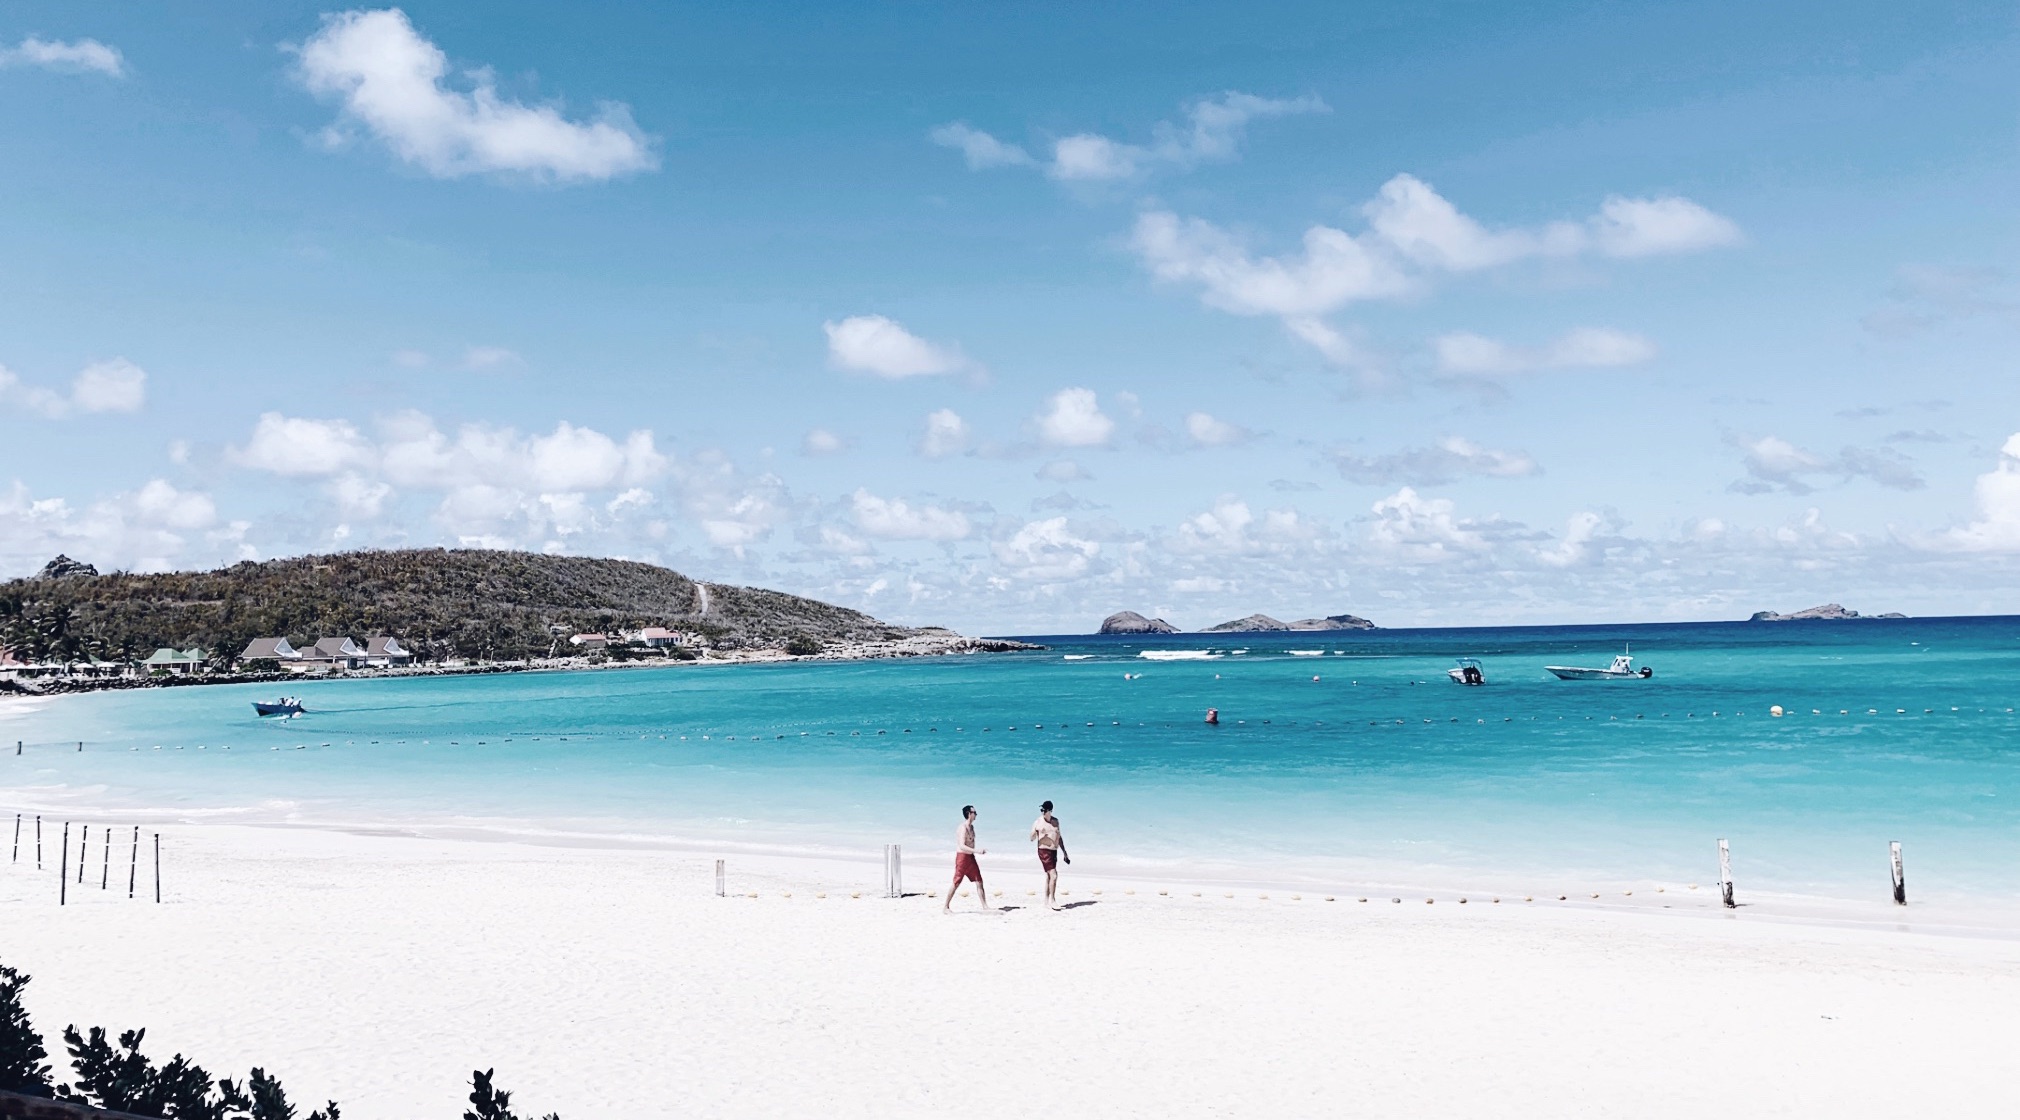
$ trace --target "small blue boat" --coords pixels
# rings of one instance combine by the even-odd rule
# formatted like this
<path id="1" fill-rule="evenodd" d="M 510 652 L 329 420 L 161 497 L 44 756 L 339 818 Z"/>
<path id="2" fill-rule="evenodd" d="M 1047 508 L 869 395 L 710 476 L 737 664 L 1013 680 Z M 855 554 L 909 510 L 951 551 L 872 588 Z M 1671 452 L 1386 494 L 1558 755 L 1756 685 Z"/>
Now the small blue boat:
<path id="1" fill-rule="evenodd" d="M 290 716 L 302 714 L 305 710 L 298 698 L 285 697 L 273 702 L 252 702 L 258 716 L 262 717 L 279 715 Z"/>

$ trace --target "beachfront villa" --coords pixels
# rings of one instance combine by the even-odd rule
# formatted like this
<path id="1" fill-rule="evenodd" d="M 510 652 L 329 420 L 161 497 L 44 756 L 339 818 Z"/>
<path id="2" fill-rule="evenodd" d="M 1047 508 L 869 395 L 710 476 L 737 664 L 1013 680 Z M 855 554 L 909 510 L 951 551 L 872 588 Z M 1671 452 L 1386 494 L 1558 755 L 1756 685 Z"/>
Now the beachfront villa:
<path id="1" fill-rule="evenodd" d="M 585 651 L 601 650 L 607 647 L 610 643 L 608 635 L 601 633 L 580 633 L 569 637 L 569 644 Z"/>
<path id="2" fill-rule="evenodd" d="M 162 674 L 182 676 L 201 673 L 207 656 L 202 648 L 192 647 L 186 650 L 177 650 L 171 647 L 160 647 L 142 662 L 143 671 L 149 674 Z"/>
<path id="3" fill-rule="evenodd" d="M 351 670 L 363 667 L 389 667 L 410 665 L 413 660 L 413 653 L 392 636 L 373 636 L 362 646 L 349 636 L 323 637 L 305 648 L 297 648 L 285 637 L 268 637 L 253 639 L 238 657 L 240 663 L 268 660 L 277 662 L 282 669 L 298 673 L 318 671 Z"/>

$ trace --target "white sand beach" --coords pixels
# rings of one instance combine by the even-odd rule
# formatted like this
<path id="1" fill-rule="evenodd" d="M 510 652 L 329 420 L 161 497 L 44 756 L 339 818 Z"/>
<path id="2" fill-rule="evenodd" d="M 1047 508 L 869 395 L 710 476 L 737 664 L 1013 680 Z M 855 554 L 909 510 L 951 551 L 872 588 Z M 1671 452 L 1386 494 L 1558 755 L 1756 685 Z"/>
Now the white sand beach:
<path id="1" fill-rule="evenodd" d="M 1207 886 L 1066 880 L 1068 911 L 1035 908 L 1036 864 L 1020 844 L 984 858 L 1011 911 L 983 914 L 969 897 L 947 918 L 931 898 L 879 899 L 877 863 L 735 856 L 728 898 L 713 897 L 713 861 L 697 854 L 181 824 L 165 830 L 166 903 L 157 905 L 98 890 L 99 864 L 60 910 L 54 871 L 0 863 L 0 960 L 31 973 L 30 1012 L 56 1050 L 63 1025 L 144 1026 L 157 1059 L 180 1050 L 222 1075 L 258 1064 L 280 1075 L 298 1103 L 337 1098 L 348 1117 L 396 1120 L 457 1114 L 473 1067 L 493 1067 L 523 1112 L 567 1117 L 1024 1115 L 1036 1107 L 1074 1116 L 1988 1116 L 2011 1114 L 2010 1041 L 2020 1029 L 2020 940 L 1927 933 L 1908 923 L 1850 928 L 1716 907 L 1707 892 L 1620 908 L 1507 898 L 1372 900 Z M 943 890 L 946 859 L 913 855 L 907 888 Z"/>

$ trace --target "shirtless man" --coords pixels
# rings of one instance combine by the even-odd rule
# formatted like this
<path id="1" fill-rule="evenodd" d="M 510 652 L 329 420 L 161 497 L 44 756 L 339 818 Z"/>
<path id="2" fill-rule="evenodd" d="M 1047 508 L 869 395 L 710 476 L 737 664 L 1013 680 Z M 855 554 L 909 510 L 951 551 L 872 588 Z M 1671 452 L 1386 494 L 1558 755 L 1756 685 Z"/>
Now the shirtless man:
<path id="1" fill-rule="evenodd" d="M 1036 842 L 1038 858 L 1045 875 L 1045 903 L 1055 911 L 1061 909 L 1056 900 L 1058 864 L 1062 859 L 1070 865 L 1070 858 L 1067 854 L 1059 822 L 1053 814 L 1053 803 L 1048 800 L 1041 804 L 1039 817 L 1032 826 L 1031 838 Z"/>
<path id="2" fill-rule="evenodd" d="M 943 906 L 943 913 L 951 913 L 951 904 L 964 879 L 973 879 L 983 910 L 988 910 L 986 890 L 977 858 L 980 854 L 986 854 L 986 850 L 976 847 L 975 821 L 978 815 L 974 805 L 963 806 L 963 823 L 957 834 L 953 879 Z"/>

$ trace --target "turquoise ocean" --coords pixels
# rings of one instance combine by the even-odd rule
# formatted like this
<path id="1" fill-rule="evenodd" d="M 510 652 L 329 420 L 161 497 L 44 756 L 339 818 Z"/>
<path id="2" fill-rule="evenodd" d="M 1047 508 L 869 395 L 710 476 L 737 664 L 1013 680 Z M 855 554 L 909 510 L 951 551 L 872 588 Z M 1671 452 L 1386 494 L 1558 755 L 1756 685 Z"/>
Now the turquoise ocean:
<path id="1" fill-rule="evenodd" d="M 1774 624 L 1739 623 L 1130 637 L 1036 636 L 1044 652 L 880 661 L 711 665 L 299 683 L 309 713 L 294 720 L 257 719 L 249 701 L 276 696 L 276 686 L 208 686 L 74 695 L 0 716 L 0 808 L 69 816 L 491 831 L 559 840 L 873 856 L 890 841 L 939 857 L 966 802 L 980 807 L 983 844 L 1018 854 L 1037 802 L 1055 800 L 1081 866 L 1152 877 L 1549 888 L 1553 885 L 1713 882 L 1716 839 L 1729 838 L 1743 882 L 1759 889 L 1830 898 L 1872 898 L 1886 890 L 1886 842 L 1902 841 L 1917 896 L 2020 900 L 2020 617 Z M 1544 664 L 1602 665 L 1629 645 L 1650 680 L 1564 683 L 1544 673 Z M 1480 658 L 1489 683 L 1460 688 L 1444 676 L 1456 656 Z M 1213 651 L 1210 660 L 1148 660 L 1143 650 Z"/>

